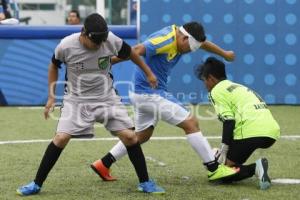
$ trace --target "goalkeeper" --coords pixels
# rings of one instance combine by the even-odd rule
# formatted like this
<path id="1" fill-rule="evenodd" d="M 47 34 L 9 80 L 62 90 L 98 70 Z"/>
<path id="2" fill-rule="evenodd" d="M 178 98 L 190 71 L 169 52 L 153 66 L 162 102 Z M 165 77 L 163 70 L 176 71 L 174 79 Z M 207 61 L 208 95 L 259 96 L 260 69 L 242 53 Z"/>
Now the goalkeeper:
<path id="1" fill-rule="evenodd" d="M 228 182 L 237 181 L 251 177 L 255 174 L 258 177 L 260 189 L 264 190 L 270 187 L 271 183 L 270 179 L 267 173 L 268 167 L 268 160 L 265 158 L 258 159 L 256 162 L 249 165 L 243 165 L 254 151 L 259 148 L 270 148 L 280 136 L 280 129 L 263 99 L 250 89 L 242 85 L 230 81 L 226 79 L 225 66 L 223 62 L 213 57 L 210 57 L 196 69 L 196 74 L 199 79 L 203 81 L 209 93 L 209 98 L 217 113 L 219 118 L 223 123 L 222 143 L 221 148 L 216 154 L 219 162 L 231 167 L 235 166 L 240 168 L 240 172 L 233 176 L 222 180 Z"/>

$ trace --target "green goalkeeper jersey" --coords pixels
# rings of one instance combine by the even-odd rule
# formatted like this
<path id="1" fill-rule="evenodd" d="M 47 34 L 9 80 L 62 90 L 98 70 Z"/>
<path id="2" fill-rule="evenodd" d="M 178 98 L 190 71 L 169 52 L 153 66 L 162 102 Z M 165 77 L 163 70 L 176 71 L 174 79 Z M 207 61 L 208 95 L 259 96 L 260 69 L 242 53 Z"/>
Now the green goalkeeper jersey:
<path id="1" fill-rule="evenodd" d="M 280 129 L 278 124 L 273 117 L 271 113 L 263 99 L 250 89 L 242 85 L 232 82 L 228 80 L 224 80 L 218 83 L 211 91 L 209 95 L 211 101 L 221 121 L 228 120 L 235 120 L 235 126 L 234 130 L 233 137 L 236 140 L 254 137 L 269 137 L 274 139 L 278 139 L 280 135 Z"/>

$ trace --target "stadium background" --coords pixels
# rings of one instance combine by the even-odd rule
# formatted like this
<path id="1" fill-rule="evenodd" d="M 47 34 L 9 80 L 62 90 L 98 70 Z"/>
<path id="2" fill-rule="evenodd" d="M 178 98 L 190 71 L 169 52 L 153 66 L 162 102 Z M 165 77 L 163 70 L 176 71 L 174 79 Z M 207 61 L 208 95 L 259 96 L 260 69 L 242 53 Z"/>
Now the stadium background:
<path id="1" fill-rule="evenodd" d="M 205 27 L 207 34 L 207 38 L 225 49 L 233 49 L 236 54 L 236 60 L 232 63 L 227 63 L 229 79 L 246 85 L 255 90 L 270 104 L 300 104 L 299 83 L 300 72 L 297 68 L 299 61 L 299 36 L 300 31 L 299 27 L 300 5 L 299 0 L 160 0 L 156 1 L 146 0 L 141 0 L 140 11 L 140 25 L 138 29 L 139 40 L 143 41 L 149 34 L 163 27 L 174 23 L 179 25 L 194 20 L 201 22 Z M 47 98 L 47 68 L 54 49 L 61 37 L 45 39 L 50 31 L 32 35 L 24 40 L 24 32 L 14 30 L 14 27 L 0 26 L 0 104 L 15 105 L 43 105 Z M 169 90 L 182 101 L 186 103 L 200 103 L 207 102 L 207 96 L 201 82 L 195 79 L 192 68 L 210 55 L 202 51 L 190 54 L 185 55 L 174 70 L 169 80 L 170 84 Z M 122 81 L 116 85 L 125 102 L 128 102 L 127 93 L 129 87 L 128 82 L 132 79 L 133 63 L 125 62 L 113 68 L 115 78 Z M 123 38 L 132 45 L 137 42 L 136 34 Z M 58 94 L 62 94 L 63 85 L 59 86 Z M 60 80 L 64 80 L 64 74 L 60 72 Z M 56 31 L 56 27 L 51 27 Z M 35 27 L 26 27 L 30 29 Z"/>

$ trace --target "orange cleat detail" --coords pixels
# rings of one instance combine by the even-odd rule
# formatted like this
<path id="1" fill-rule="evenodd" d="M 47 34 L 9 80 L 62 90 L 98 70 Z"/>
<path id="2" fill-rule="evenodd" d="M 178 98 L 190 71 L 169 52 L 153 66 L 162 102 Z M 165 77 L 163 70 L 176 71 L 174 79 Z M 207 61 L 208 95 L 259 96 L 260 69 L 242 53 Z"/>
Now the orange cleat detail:
<path id="1" fill-rule="evenodd" d="M 104 166 L 103 162 L 100 160 L 95 161 L 92 165 L 91 163 L 91 167 L 95 173 L 96 173 L 100 176 L 103 181 L 113 181 L 117 180 L 116 178 L 110 175 L 110 169 Z"/>

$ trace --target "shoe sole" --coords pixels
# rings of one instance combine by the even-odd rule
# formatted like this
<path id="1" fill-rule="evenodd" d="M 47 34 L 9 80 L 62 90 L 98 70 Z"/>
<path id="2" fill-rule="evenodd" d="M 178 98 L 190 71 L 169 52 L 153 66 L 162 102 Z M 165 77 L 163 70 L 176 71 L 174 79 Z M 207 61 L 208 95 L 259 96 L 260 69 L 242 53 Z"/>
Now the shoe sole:
<path id="1" fill-rule="evenodd" d="M 16 193 L 21 196 L 24 196 L 23 193 L 22 193 L 18 190 L 16 190 Z"/>
<path id="2" fill-rule="evenodd" d="M 138 191 L 141 192 L 149 194 L 160 195 L 164 195 L 165 193 L 165 191 L 161 192 L 144 192 L 142 188 L 140 187 L 138 187 Z"/>
<path id="3" fill-rule="evenodd" d="M 237 174 L 236 173 L 226 176 L 221 177 L 214 179 L 212 179 L 208 178 L 210 182 L 216 182 L 222 180 L 227 180 L 227 178 L 231 178 L 233 176 Z"/>
<path id="4" fill-rule="evenodd" d="M 271 182 L 267 172 L 268 170 L 268 160 L 266 158 L 262 158 L 261 161 L 260 163 L 259 161 L 260 167 L 264 168 L 263 169 L 263 174 L 261 180 L 259 181 L 259 185 L 261 190 L 265 190 L 269 188 L 271 186 Z"/>
<path id="5" fill-rule="evenodd" d="M 17 195 L 22 196 L 29 196 L 38 194 L 40 191 L 30 194 L 25 195 L 20 191 L 17 189 L 16 192 Z"/>
<path id="6" fill-rule="evenodd" d="M 92 165 L 90 165 L 90 166 L 95 173 L 98 174 L 103 181 L 114 181 L 118 180 L 114 178 L 115 179 L 108 179 L 102 176 L 101 173 L 99 173 L 97 169 Z"/>

